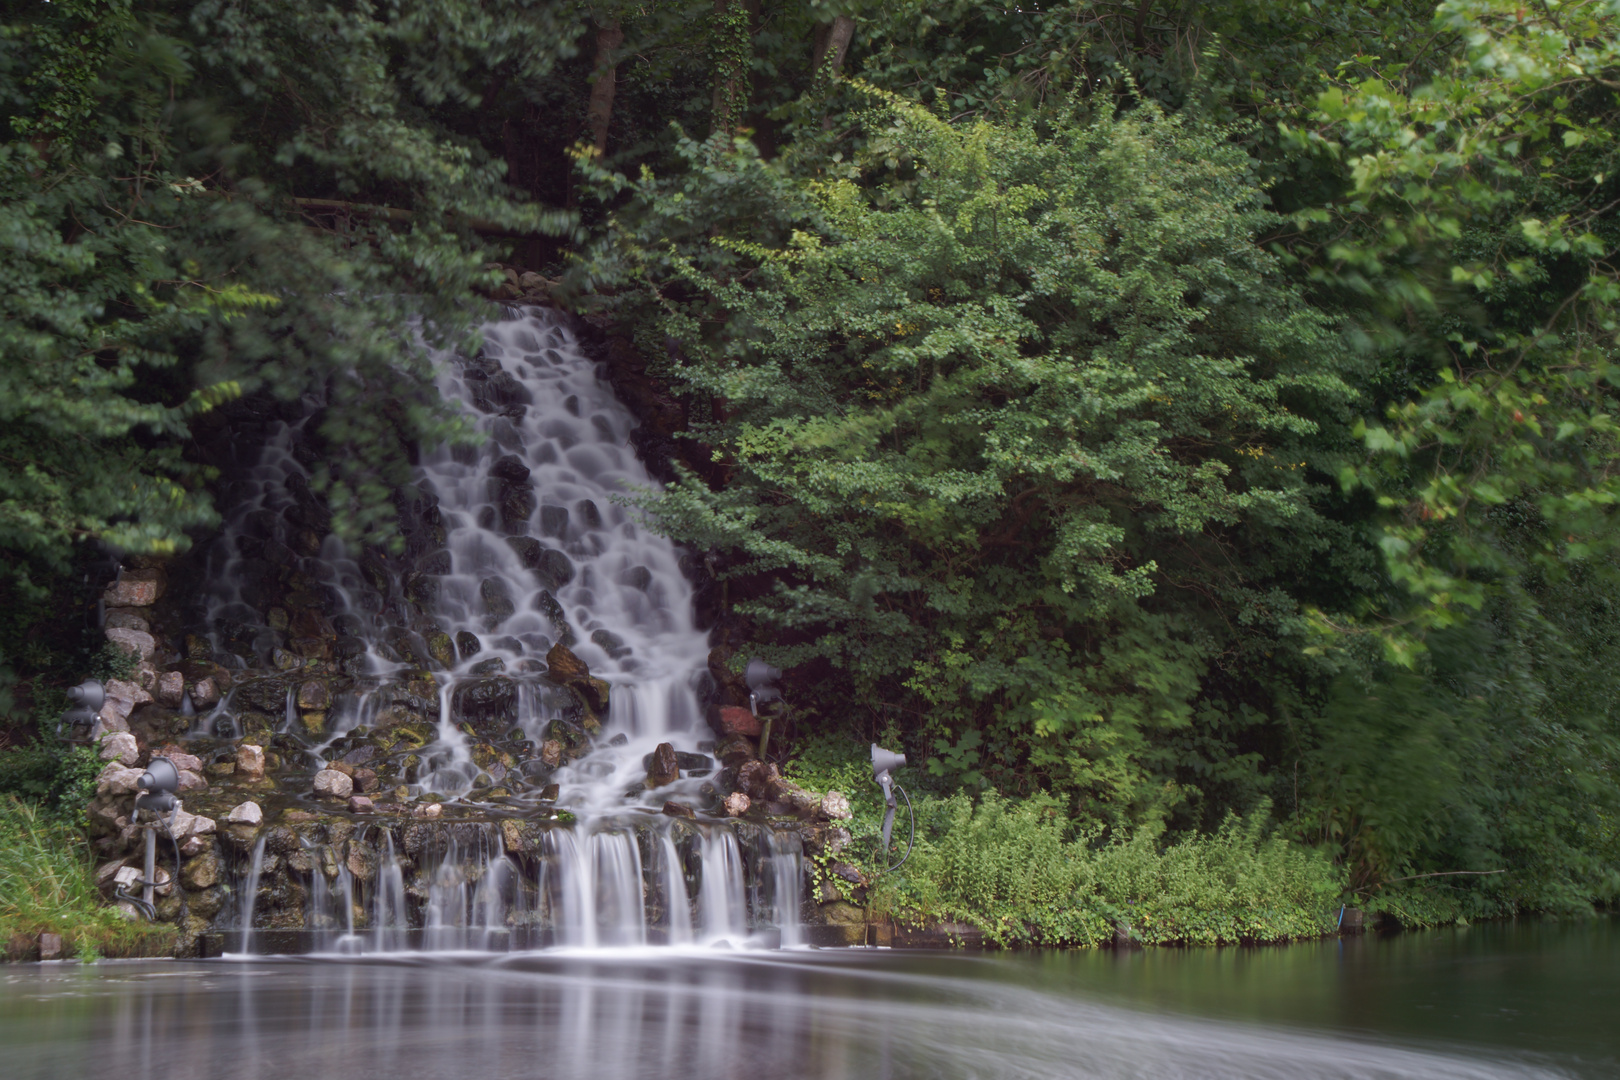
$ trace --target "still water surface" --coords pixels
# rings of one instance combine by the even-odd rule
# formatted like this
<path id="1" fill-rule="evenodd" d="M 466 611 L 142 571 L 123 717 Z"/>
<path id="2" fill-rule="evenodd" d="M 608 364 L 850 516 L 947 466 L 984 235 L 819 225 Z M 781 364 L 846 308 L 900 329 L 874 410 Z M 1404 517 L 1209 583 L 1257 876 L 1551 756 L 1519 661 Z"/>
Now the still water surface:
<path id="1" fill-rule="evenodd" d="M 1274 948 L 975 955 L 852 950 L 723 953 L 662 949 L 613 954 L 423 955 L 373 958 L 31 965 L 0 974 L 0 1075 L 11 1080 L 323 1080 L 328 1077 L 440 1080 L 701 1080 L 1140 1077 L 1368 1078 L 1620 1077 L 1620 925 L 1612 918 L 1580 922 L 1523 922 Z"/>

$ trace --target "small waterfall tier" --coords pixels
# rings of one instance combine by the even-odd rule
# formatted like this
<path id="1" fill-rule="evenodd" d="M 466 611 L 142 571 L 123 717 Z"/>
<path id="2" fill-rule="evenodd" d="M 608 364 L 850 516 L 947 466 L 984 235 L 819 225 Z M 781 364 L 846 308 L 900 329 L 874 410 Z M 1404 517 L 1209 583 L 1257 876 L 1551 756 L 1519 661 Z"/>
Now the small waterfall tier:
<path id="1" fill-rule="evenodd" d="M 414 483 L 397 495 L 402 545 L 349 551 L 331 531 L 331 512 L 319 496 L 321 400 L 249 411 L 232 429 L 259 449 L 234 467 L 227 527 L 202 555 L 182 645 L 189 687 L 213 681 L 219 704 L 168 720 L 179 756 L 191 755 L 203 787 L 185 805 L 218 821 L 218 905 L 192 915 L 231 933 L 240 952 L 271 951 L 292 931 L 334 951 L 626 946 L 798 939 L 805 832 L 791 810 L 809 805 L 737 736 L 719 736 L 706 719 L 718 701 L 706 634 L 695 622 L 693 581 L 682 550 L 644 525 L 626 501 L 656 483 L 631 447 L 636 423 L 562 317 L 527 308 L 485 326 L 476 355 L 439 354 L 438 390 L 462 411 L 466 436 L 417 454 Z M 746 821 L 728 817 L 725 797 L 753 785 L 758 806 Z"/>

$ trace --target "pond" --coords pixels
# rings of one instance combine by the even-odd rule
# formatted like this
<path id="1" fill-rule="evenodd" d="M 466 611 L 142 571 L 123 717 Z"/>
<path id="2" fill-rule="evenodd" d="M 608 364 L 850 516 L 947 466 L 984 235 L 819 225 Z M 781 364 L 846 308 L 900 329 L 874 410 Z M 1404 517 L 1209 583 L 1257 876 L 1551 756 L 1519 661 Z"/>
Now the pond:
<path id="1" fill-rule="evenodd" d="M 854 950 L 744 950 L 656 949 L 165 962 L 23 965 L 0 974 L 0 1073 L 12 1080 L 187 1080 L 351 1077 L 586 1080 L 771 1078 L 1376 1077 L 1610 1077 L 1620 1073 L 1620 931 L 1613 917 L 1579 921 L 1532 920 L 1256 949 L 990 954 Z"/>

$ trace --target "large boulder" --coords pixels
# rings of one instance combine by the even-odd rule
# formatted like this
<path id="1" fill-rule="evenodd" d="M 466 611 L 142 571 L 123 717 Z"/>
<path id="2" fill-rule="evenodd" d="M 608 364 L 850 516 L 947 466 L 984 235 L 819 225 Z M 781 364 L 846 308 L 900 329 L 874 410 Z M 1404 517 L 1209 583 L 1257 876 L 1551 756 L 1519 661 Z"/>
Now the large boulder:
<path id="1" fill-rule="evenodd" d="M 313 781 L 313 790 L 316 795 L 343 799 L 347 799 L 353 792 L 352 778 L 341 772 L 331 769 L 323 769 L 315 774 Z"/>

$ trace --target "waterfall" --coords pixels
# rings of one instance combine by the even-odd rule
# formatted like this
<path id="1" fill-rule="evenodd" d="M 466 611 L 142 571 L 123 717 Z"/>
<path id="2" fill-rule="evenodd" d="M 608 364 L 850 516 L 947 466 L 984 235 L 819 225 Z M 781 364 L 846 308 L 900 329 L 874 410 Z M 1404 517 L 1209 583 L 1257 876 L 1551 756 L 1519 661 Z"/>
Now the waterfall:
<path id="1" fill-rule="evenodd" d="M 239 901 L 238 922 L 242 932 L 241 950 L 242 954 L 253 954 L 253 923 L 262 870 L 267 837 L 261 834 L 253 847 L 242 895 Z"/>
<path id="2" fill-rule="evenodd" d="M 441 825 L 409 826 L 398 835 L 408 847 L 454 818 L 460 832 L 404 854 L 390 830 L 380 834 L 363 913 L 367 951 L 405 949 L 417 928 L 429 949 L 502 949 L 545 941 L 582 948 L 745 939 L 751 930 L 779 926 L 785 943 L 795 943 L 803 866 L 796 840 L 764 829 L 745 855 L 734 826 L 714 819 L 712 735 L 703 719 L 709 638 L 694 622 L 693 591 L 673 542 L 643 527 L 623 500 L 655 482 L 629 446 L 635 421 L 560 318 L 529 308 L 486 326 L 478 355 L 438 354 L 438 390 L 461 410 L 476 439 L 421 451 L 414 489 L 402 496 L 403 554 L 353 556 L 315 521 L 324 511 L 311 492 L 313 462 L 298 441 L 321 402 L 306 401 L 302 419 L 262 421 L 265 450 L 209 563 L 221 586 L 209 609 L 215 652 L 283 672 L 284 700 L 249 694 L 261 713 L 280 707 L 279 728 L 315 761 L 336 763 L 398 706 L 432 726 L 432 737 L 377 795 L 430 796 L 459 810 Z M 355 949 L 355 882 L 346 862 L 314 850 L 305 921 L 330 948 Z M 606 713 L 547 677 L 549 649 L 565 644 L 608 687 Z M 495 820 L 554 815 L 566 809 L 575 825 L 548 828 L 520 854 L 507 853 Z M 305 670 L 337 669 L 355 682 L 312 710 L 298 703 Z M 677 749 L 678 778 L 649 789 L 647 758 L 666 741 Z M 249 938 L 264 841 L 260 837 L 240 918 Z M 698 811 L 695 829 L 656 812 L 670 800 Z M 238 580 L 264 566 L 278 567 L 280 586 Z M 538 752 L 550 738 L 568 750 L 547 764 Z M 279 587 L 299 590 L 299 603 L 279 599 Z"/>

